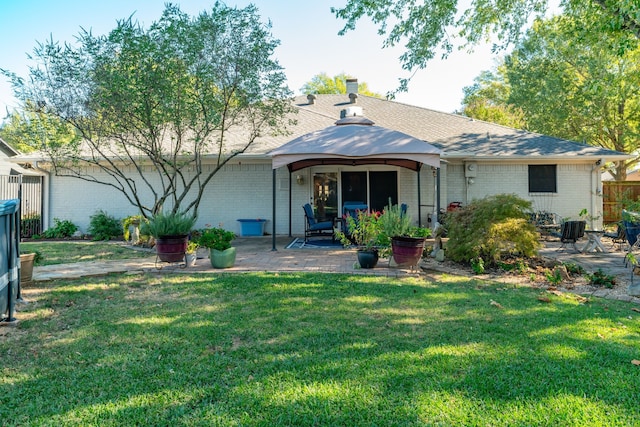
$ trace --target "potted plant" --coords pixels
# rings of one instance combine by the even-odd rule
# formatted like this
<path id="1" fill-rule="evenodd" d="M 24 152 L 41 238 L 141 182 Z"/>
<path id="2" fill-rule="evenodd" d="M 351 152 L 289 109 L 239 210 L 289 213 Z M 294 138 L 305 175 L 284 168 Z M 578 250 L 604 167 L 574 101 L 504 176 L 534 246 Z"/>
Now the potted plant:
<path id="1" fill-rule="evenodd" d="M 156 241 L 156 252 L 160 260 L 166 262 L 178 262 L 184 260 L 188 241 L 188 236 L 195 223 L 196 218 L 184 212 L 173 212 L 168 214 L 160 213 L 156 214 L 146 222 L 142 223 L 140 227 L 142 234 L 152 236 Z"/>
<path id="2" fill-rule="evenodd" d="M 198 244 L 203 247 L 209 248 L 210 252 L 210 259 L 212 267 L 217 268 L 227 268 L 231 267 L 235 264 L 236 254 L 236 248 L 231 246 L 231 243 L 236 237 L 235 233 L 226 230 L 220 227 L 216 228 L 207 228 L 202 230 L 198 240 Z"/>
<path id="3" fill-rule="evenodd" d="M 194 266 L 197 258 L 197 249 L 199 248 L 199 244 L 193 240 L 189 240 L 187 244 L 186 250 L 185 257 L 186 266 L 191 267 L 189 266 Z"/>
<path id="4" fill-rule="evenodd" d="M 431 235 L 431 229 L 423 227 L 414 226 L 411 219 L 407 214 L 402 212 L 400 206 L 389 203 L 383 212 L 379 219 L 381 229 L 386 239 L 391 245 L 391 250 L 393 259 L 398 266 L 416 266 L 423 254 L 426 238 Z"/>
<path id="5" fill-rule="evenodd" d="M 379 223 L 379 213 L 375 212 L 371 213 L 361 210 L 357 212 L 355 217 L 347 214 L 345 218 L 346 230 L 335 230 L 335 237 L 346 247 L 355 244 L 357 247 L 357 252 L 358 264 L 363 268 L 374 268 L 377 264 L 379 257 L 378 248 L 380 244 L 380 239 L 382 235 Z"/>
<path id="6" fill-rule="evenodd" d="M 135 245 L 139 243 L 140 235 L 140 225 L 144 220 L 141 214 L 136 215 L 132 215 L 127 217 L 122 220 L 123 232 L 123 237 L 125 241 L 131 241 L 131 243 Z"/>
<path id="7" fill-rule="evenodd" d="M 37 251 L 32 252 L 21 252 L 20 257 L 20 286 L 28 286 L 33 284 L 33 269 L 34 265 L 40 262 L 43 256 Z"/>

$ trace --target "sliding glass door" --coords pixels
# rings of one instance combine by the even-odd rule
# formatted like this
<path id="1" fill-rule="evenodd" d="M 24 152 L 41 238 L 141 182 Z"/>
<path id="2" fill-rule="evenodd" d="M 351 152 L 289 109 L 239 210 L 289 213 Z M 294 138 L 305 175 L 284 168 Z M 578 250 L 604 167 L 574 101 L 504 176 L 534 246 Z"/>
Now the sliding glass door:
<path id="1" fill-rule="evenodd" d="M 392 204 L 398 204 L 398 183 L 396 171 L 354 171 L 354 172 L 341 172 L 341 190 L 342 204 L 348 203 L 361 204 L 367 205 L 371 210 L 378 211 L 382 211 L 386 205 L 388 205 L 390 198 Z"/>

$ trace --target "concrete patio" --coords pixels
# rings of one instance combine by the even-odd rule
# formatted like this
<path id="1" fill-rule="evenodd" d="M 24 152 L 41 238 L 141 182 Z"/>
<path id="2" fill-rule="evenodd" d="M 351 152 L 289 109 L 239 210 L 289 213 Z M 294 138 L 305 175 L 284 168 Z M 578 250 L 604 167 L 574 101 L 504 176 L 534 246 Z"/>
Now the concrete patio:
<path id="1" fill-rule="evenodd" d="M 212 268 L 205 252 L 201 251 L 195 266 L 185 268 L 179 264 L 157 263 L 155 255 L 151 251 L 149 257 L 128 260 L 87 262 L 46 266 L 35 266 L 34 271 L 34 281 L 38 282 L 117 273 L 134 274 L 144 272 L 164 274 L 230 273 L 265 272 L 318 272 L 384 276 L 391 277 L 414 277 L 437 271 L 453 274 L 465 274 L 464 272 L 430 260 L 422 265 L 428 270 L 390 267 L 387 259 L 382 259 L 374 269 L 366 269 L 354 268 L 355 250 L 339 248 L 318 248 L 284 249 L 292 241 L 292 237 L 280 236 L 276 238 L 276 250 L 272 251 L 272 237 L 256 237 L 238 238 L 233 242 L 237 249 L 237 255 L 235 267 L 220 270 Z M 546 241 L 540 255 L 566 263 L 571 262 L 581 265 L 587 272 L 593 272 L 599 269 L 608 274 L 616 276 L 619 286 L 626 289 L 632 281 L 631 269 L 624 265 L 625 252 L 608 245 L 609 252 L 594 252 L 584 253 L 571 250 L 558 250 L 561 244 L 556 241 Z M 625 296 L 618 290 L 614 298 L 640 303 L 640 298 Z M 606 297 L 613 292 L 604 289 L 595 295 Z M 640 277 L 636 277 L 635 284 L 640 283 Z M 584 246 L 585 242 L 581 242 L 578 247 Z"/>

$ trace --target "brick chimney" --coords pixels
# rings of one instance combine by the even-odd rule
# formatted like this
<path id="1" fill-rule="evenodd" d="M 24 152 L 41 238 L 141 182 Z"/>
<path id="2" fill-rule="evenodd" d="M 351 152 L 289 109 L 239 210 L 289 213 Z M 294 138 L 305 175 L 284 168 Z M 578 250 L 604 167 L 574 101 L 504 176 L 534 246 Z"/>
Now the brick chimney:
<path id="1" fill-rule="evenodd" d="M 349 96 L 351 103 L 355 103 L 357 98 L 358 90 L 358 79 L 354 78 L 348 78 L 350 79 L 346 79 L 346 91 Z M 353 97 L 350 95 L 353 94 L 357 96 Z"/>

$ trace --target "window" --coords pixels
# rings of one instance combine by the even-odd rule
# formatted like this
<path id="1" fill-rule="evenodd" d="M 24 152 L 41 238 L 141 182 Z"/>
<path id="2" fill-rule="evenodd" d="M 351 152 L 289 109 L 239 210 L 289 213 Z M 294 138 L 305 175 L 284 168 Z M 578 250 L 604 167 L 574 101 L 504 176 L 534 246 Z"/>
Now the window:
<path id="1" fill-rule="evenodd" d="M 556 165 L 528 165 L 529 185 L 529 192 L 532 193 L 538 192 L 539 193 L 557 193 L 557 178 Z"/>

